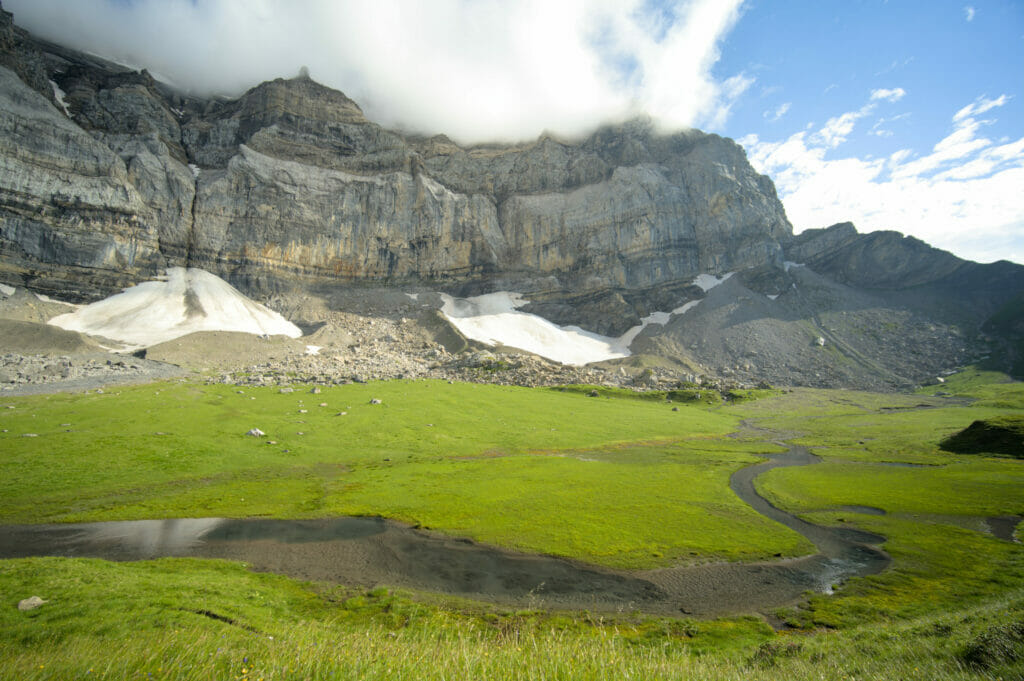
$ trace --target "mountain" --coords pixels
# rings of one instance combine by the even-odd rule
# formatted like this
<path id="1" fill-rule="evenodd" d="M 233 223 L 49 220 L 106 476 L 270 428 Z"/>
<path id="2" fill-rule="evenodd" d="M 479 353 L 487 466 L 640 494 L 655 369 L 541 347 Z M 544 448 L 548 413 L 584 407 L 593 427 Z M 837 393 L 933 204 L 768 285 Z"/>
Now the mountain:
<path id="1" fill-rule="evenodd" d="M 203 99 L 177 91 L 148 75 L 39 40 L 16 27 L 10 14 L 0 11 L 0 281 L 75 302 L 95 301 L 176 267 L 198 268 L 219 276 L 250 297 L 322 296 L 346 287 L 436 290 L 459 296 L 512 290 L 531 302 L 521 310 L 608 336 L 620 336 L 654 313 L 700 304 L 646 325 L 634 342 L 632 361 L 741 381 L 889 387 L 916 382 L 1013 341 L 984 323 L 1024 287 L 1024 267 L 1006 263 L 979 266 L 892 233 L 860 235 L 848 225 L 794 235 L 770 178 L 755 173 L 736 142 L 694 130 L 662 135 L 643 118 L 607 126 L 580 140 L 546 136 L 522 144 L 462 147 L 444 136 L 425 138 L 383 128 L 366 118 L 355 101 L 304 76 L 262 83 L 235 99 Z M 738 275 L 709 292 L 694 284 L 699 275 L 734 273 Z"/>

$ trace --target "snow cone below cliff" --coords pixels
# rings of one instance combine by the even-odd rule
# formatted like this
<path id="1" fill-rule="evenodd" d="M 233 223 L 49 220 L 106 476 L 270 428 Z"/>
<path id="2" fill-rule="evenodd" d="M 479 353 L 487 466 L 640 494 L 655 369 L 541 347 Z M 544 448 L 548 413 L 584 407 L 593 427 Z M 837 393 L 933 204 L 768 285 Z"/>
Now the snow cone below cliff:
<path id="1" fill-rule="evenodd" d="M 146 347 L 199 331 L 236 331 L 262 335 L 283 335 L 295 338 L 301 335 L 300 329 L 277 313 L 249 299 L 222 279 L 201 269 L 176 267 L 168 269 L 163 280 L 142 283 L 101 301 L 83 307 L 74 312 L 53 317 L 48 323 L 62 328 L 105 337 L 138 347 Z"/>

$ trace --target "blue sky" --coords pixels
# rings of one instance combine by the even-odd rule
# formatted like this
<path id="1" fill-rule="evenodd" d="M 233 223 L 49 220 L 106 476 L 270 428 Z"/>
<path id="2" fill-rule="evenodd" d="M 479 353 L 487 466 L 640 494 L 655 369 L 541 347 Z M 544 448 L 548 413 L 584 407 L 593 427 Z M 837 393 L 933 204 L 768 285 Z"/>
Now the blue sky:
<path id="1" fill-rule="evenodd" d="M 146 67 L 159 78 L 195 93 L 235 95 L 265 79 L 293 76 L 306 65 L 315 79 L 354 97 L 373 121 L 422 133 L 444 133 L 463 143 L 532 139 L 544 131 L 579 137 L 602 123 L 649 114 L 665 132 L 692 126 L 734 138 L 744 146 L 754 167 L 772 177 L 796 231 L 852 220 L 861 231 L 896 229 L 967 258 L 988 261 L 1005 258 L 1024 263 L 1024 1 L 861 0 L 339 0 L 3 0 L 17 23 L 38 34 L 137 67 Z"/>
<path id="2" fill-rule="evenodd" d="M 721 43 L 721 56 L 712 71 L 718 81 L 742 72 L 752 80 L 746 91 L 735 100 L 718 132 L 741 141 L 755 166 L 775 179 L 791 220 L 798 230 L 850 219 L 863 231 L 888 228 L 910 233 L 964 256 L 985 261 L 1006 258 L 1024 263 L 1024 44 L 1024 3 L 995 1 L 982 3 L 862 0 L 858 2 L 747 2 L 740 19 Z"/>

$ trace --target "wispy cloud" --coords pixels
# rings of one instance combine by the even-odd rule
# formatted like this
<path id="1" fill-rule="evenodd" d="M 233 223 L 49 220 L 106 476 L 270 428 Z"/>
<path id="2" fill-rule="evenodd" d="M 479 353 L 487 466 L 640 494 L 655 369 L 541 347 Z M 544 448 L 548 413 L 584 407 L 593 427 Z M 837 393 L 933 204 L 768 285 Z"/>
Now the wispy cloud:
<path id="1" fill-rule="evenodd" d="M 421 132 L 445 132 L 462 141 L 530 138 L 545 130 L 567 134 L 582 133 L 602 122 L 644 111 L 667 128 L 720 126 L 735 101 L 754 81 L 744 73 L 718 80 L 710 73 L 719 57 L 719 45 L 739 18 L 742 0 L 692 0 L 663 10 L 644 0 L 524 0 L 506 3 L 495 0 L 433 0 L 429 2 L 338 0 L 129 0 L 4 0 L 17 23 L 42 36 L 161 74 L 177 85 L 195 92 L 236 94 L 266 79 L 294 76 L 304 64 L 314 78 L 355 98 L 371 118 L 390 126 L 402 126 Z"/>
<path id="2" fill-rule="evenodd" d="M 877 120 L 868 132 L 869 135 L 880 137 L 892 137 L 895 133 L 886 127 L 888 124 L 904 120 L 910 117 L 910 113 L 903 113 L 890 117 L 882 117 Z"/>
<path id="3" fill-rule="evenodd" d="M 835 148 L 847 141 L 857 122 L 857 121 L 870 115 L 875 111 L 879 102 L 896 102 L 905 96 L 906 92 L 901 88 L 892 89 L 876 89 L 872 91 L 868 102 L 857 111 L 847 112 L 829 119 L 824 126 L 810 137 L 811 142 L 827 148 Z"/>
<path id="4" fill-rule="evenodd" d="M 896 102 L 903 98 L 907 93 L 901 88 L 895 88 L 893 89 L 876 89 L 871 92 L 870 97 L 870 101 L 877 101 Z"/>
<path id="5" fill-rule="evenodd" d="M 754 167 L 774 178 L 789 217 L 798 231 L 850 220 L 862 231 L 893 229 L 907 233 L 968 258 L 984 261 L 1008 259 L 1024 263 L 1024 170 L 1024 138 L 994 142 L 980 134 L 988 122 L 976 117 L 1007 103 L 1006 95 L 993 99 L 981 97 L 953 114 L 949 133 L 933 145 L 931 152 L 919 157 L 906 148 L 880 159 L 831 158 L 836 133 L 846 129 L 837 122 L 815 132 L 803 131 L 778 142 L 763 141 L 752 135 L 741 140 Z M 857 120 L 864 108 L 829 121 Z"/>
<path id="6" fill-rule="evenodd" d="M 972 6 L 969 5 L 964 7 L 965 18 L 967 22 L 972 22 L 975 17 L 976 13 L 976 9 Z"/>
<path id="7" fill-rule="evenodd" d="M 970 104 L 957 111 L 953 118 L 954 123 L 983 113 L 1006 104 L 1009 98 L 1006 94 L 994 99 L 989 99 L 984 96 L 980 97 Z"/>
<path id="8" fill-rule="evenodd" d="M 772 122 L 779 121 L 790 109 L 793 103 L 789 102 L 783 103 L 773 110 L 768 110 L 763 113 L 763 117 Z"/>

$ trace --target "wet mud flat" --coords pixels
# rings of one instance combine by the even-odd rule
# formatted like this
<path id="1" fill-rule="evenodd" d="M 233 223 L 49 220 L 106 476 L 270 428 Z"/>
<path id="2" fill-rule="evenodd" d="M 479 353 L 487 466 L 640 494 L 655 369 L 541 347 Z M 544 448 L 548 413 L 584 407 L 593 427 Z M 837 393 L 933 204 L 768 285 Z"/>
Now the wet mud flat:
<path id="1" fill-rule="evenodd" d="M 718 563 L 641 571 L 617 571 L 550 556 L 518 553 L 413 528 L 381 518 L 368 517 L 300 520 L 248 519 L 172 519 L 57 525 L 0 526 L 0 558 L 48 555 L 130 561 L 172 556 L 228 559 L 244 562 L 254 569 L 303 579 L 369 587 L 383 585 L 435 592 L 516 607 L 706 616 L 756 612 L 798 603 L 808 591 L 830 593 L 834 585 L 850 577 L 881 572 L 889 563 L 888 555 L 874 546 L 885 538 L 851 529 L 819 527 L 778 509 L 757 494 L 752 480 L 772 467 L 814 464 L 818 459 L 799 446 L 735 473 L 730 482 L 733 491 L 754 509 L 804 535 L 818 547 L 818 554 L 801 558 L 753 563 Z"/>

